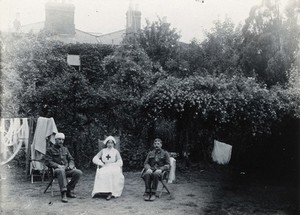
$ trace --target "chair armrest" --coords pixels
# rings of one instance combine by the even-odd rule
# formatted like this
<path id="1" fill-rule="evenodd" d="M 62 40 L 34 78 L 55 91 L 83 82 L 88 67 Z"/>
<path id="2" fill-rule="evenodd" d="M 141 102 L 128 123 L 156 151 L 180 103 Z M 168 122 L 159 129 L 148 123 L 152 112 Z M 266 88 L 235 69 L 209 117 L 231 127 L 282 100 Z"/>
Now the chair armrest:
<path id="1" fill-rule="evenodd" d="M 30 159 L 30 162 L 35 161 L 36 162 L 45 163 L 45 159 Z"/>

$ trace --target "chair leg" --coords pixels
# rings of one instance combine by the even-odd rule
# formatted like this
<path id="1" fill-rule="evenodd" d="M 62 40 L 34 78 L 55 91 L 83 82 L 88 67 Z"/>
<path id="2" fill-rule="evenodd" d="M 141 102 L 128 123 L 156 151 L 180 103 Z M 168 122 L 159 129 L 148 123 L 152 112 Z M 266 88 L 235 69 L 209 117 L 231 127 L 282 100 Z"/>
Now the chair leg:
<path id="1" fill-rule="evenodd" d="M 51 191 L 51 196 L 53 197 L 54 196 L 53 189 L 53 183 L 54 179 L 53 178 L 51 185 L 51 189 L 50 187 Z"/>
<path id="2" fill-rule="evenodd" d="M 167 193 L 170 194 L 170 192 L 165 183 L 162 179 L 161 181 L 162 185 L 162 188 L 159 195 L 159 199 L 161 196 L 164 188 L 165 190 L 166 188 Z"/>
<path id="3" fill-rule="evenodd" d="M 160 198 L 162 194 L 164 188 L 163 186 L 158 196 Z"/>
<path id="4" fill-rule="evenodd" d="M 51 196 L 54 196 L 53 185 L 54 180 L 55 182 L 55 178 L 51 178 L 50 181 L 47 186 L 45 190 L 44 191 L 45 194 L 50 187 Z M 70 180 L 71 179 L 67 178 L 67 181 L 70 182 Z"/>
<path id="5" fill-rule="evenodd" d="M 167 187 L 163 181 L 163 186 L 166 190 L 168 193 L 169 195 L 170 193 L 170 192 L 168 188 Z"/>
<path id="6" fill-rule="evenodd" d="M 48 184 L 45 190 L 44 191 L 45 194 L 51 185 L 51 193 L 52 191 L 52 184 L 54 179 L 52 178 Z"/>
<path id="7" fill-rule="evenodd" d="M 45 172 L 43 169 L 42 174 L 42 182 L 44 182 Z"/>

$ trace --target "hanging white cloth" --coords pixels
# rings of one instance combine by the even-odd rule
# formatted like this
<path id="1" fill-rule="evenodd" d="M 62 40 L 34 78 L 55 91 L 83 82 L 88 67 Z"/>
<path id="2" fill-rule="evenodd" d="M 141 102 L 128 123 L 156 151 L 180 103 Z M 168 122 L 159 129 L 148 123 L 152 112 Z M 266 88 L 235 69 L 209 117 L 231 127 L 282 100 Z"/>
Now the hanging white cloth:
<path id="1" fill-rule="evenodd" d="M 214 141 L 214 147 L 211 155 L 214 162 L 217 162 L 219 164 L 225 164 L 229 163 L 230 159 L 231 159 L 232 147 L 232 146 L 222 142 L 215 140 Z"/>
<path id="2" fill-rule="evenodd" d="M 5 159 L 4 156 L 6 155 L 6 151 L 5 140 L 6 139 L 5 136 L 7 132 L 6 133 L 5 125 L 6 119 L 1 118 L 0 123 L 0 144 L 1 142 L 0 147 L 0 153 L 2 158 Z"/>
<path id="3" fill-rule="evenodd" d="M 114 149 L 115 148 L 107 149 L 109 148 L 104 148 L 93 159 L 94 164 L 99 164 L 99 160 L 101 157 L 102 162 L 100 161 L 101 164 L 105 163 L 101 168 L 97 168 L 96 174 L 95 177 L 94 185 L 92 193 L 92 198 L 95 194 L 102 193 L 110 193 L 115 197 L 120 197 L 122 193 L 124 185 L 124 176 L 122 172 L 122 168 L 123 163 L 121 158 L 117 159 L 117 154 L 119 154 L 118 150 Z M 100 153 L 102 154 L 100 158 Z"/>
<path id="4" fill-rule="evenodd" d="M 53 118 L 38 117 L 37 123 L 34 135 L 33 142 L 31 146 L 31 159 L 34 160 L 41 160 L 46 153 L 47 145 L 47 141 L 48 137 L 49 139 L 54 145 L 55 141 L 55 134 L 59 132 L 58 131 L 55 123 Z M 36 170 L 43 170 L 44 168 L 43 164 L 40 162 L 34 162 L 33 165 Z M 30 168 L 30 173 L 32 170 L 32 165 Z"/>
<path id="5" fill-rule="evenodd" d="M 53 144 L 55 143 L 55 134 L 59 132 L 58 131 L 55 123 L 53 118 L 38 117 L 37 123 L 35 131 L 32 145 L 34 150 L 35 150 L 43 154 L 47 153 L 46 152 L 47 140 L 48 136 Z"/>
<path id="6" fill-rule="evenodd" d="M 22 126 L 20 132 L 19 138 L 22 142 L 23 140 L 23 142 L 25 146 L 25 152 L 27 153 L 29 138 L 29 130 L 28 119 L 26 118 L 22 118 Z"/>
<path id="7" fill-rule="evenodd" d="M 169 174 L 168 183 L 172 183 L 175 181 L 176 175 L 175 177 L 176 163 L 176 159 L 172 157 L 170 157 L 170 170 Z"/>
<path id="8" fill-rule="evenodd" d="M 11 119 L 1 119 L 0 124 L 0 134 L 1 132 L 0 139 L 1 146 L 0 151 L 2 160 L 1 161 L 1 165 L 2 165 L 12 160 L 18 153 L 22 147 L 23 142 L 25 145 L 25 147 L 28 146 L 29 131 L 27 118 L 13 118 Z"/>
<path id="9" fill-rule="evenodd" d="M 19 118 L 14 118 L 13 121 L 13 123 L 11 127 L 12 131 L 12 141 L 10 142 L 10 146 L 13 146 L 15 148 L 18 146 L 19 136 L 21 129 L 21 123 Z"/>

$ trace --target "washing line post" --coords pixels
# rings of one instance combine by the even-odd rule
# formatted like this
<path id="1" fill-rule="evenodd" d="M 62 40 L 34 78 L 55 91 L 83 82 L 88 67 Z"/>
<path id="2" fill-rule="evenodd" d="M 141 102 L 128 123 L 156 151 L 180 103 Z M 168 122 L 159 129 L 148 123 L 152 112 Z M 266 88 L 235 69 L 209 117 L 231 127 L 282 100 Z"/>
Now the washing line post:
<path id="1" fill-rule="evenodd" d="M 31 146 L 33 141 L 34 131 L 34 118 L 29 118 L 29 131 L 28 146 L 26 154 L 26 171 L 25 175 L 26 179 L 27 181 L 27 179 L 30 174 L 30 167 L 31 151 Z"/>

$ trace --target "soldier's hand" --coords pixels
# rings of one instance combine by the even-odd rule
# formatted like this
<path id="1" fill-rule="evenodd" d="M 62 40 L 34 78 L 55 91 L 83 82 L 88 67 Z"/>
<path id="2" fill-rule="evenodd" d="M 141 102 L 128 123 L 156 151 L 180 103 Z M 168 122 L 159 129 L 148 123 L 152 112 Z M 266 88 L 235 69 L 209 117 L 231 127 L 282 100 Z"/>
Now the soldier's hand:
<path id="1" fill-rule="evenodd" d="M 162 170 L 160 169 L 158 169 L 154 172 L 157 173 L 161 174 L 162 172 Z"/>
<path id="2" fill-rule="evenodd" d="M 76 168 L 75 165 L 69 165 L 67 169 L 70 169 L 71 170 Z"/>
<path id="3" fill-rule="evenodd" d="M 66 167 L 63 165 L 58 165 L 57 168 L 61 169 L 65 169 Z"/>
<path id="4" fill-rule="evenodd" d="M 147 169 L 146 172 L 148 174 L 152 174 L 154 172 L 150 169 Z"/>

